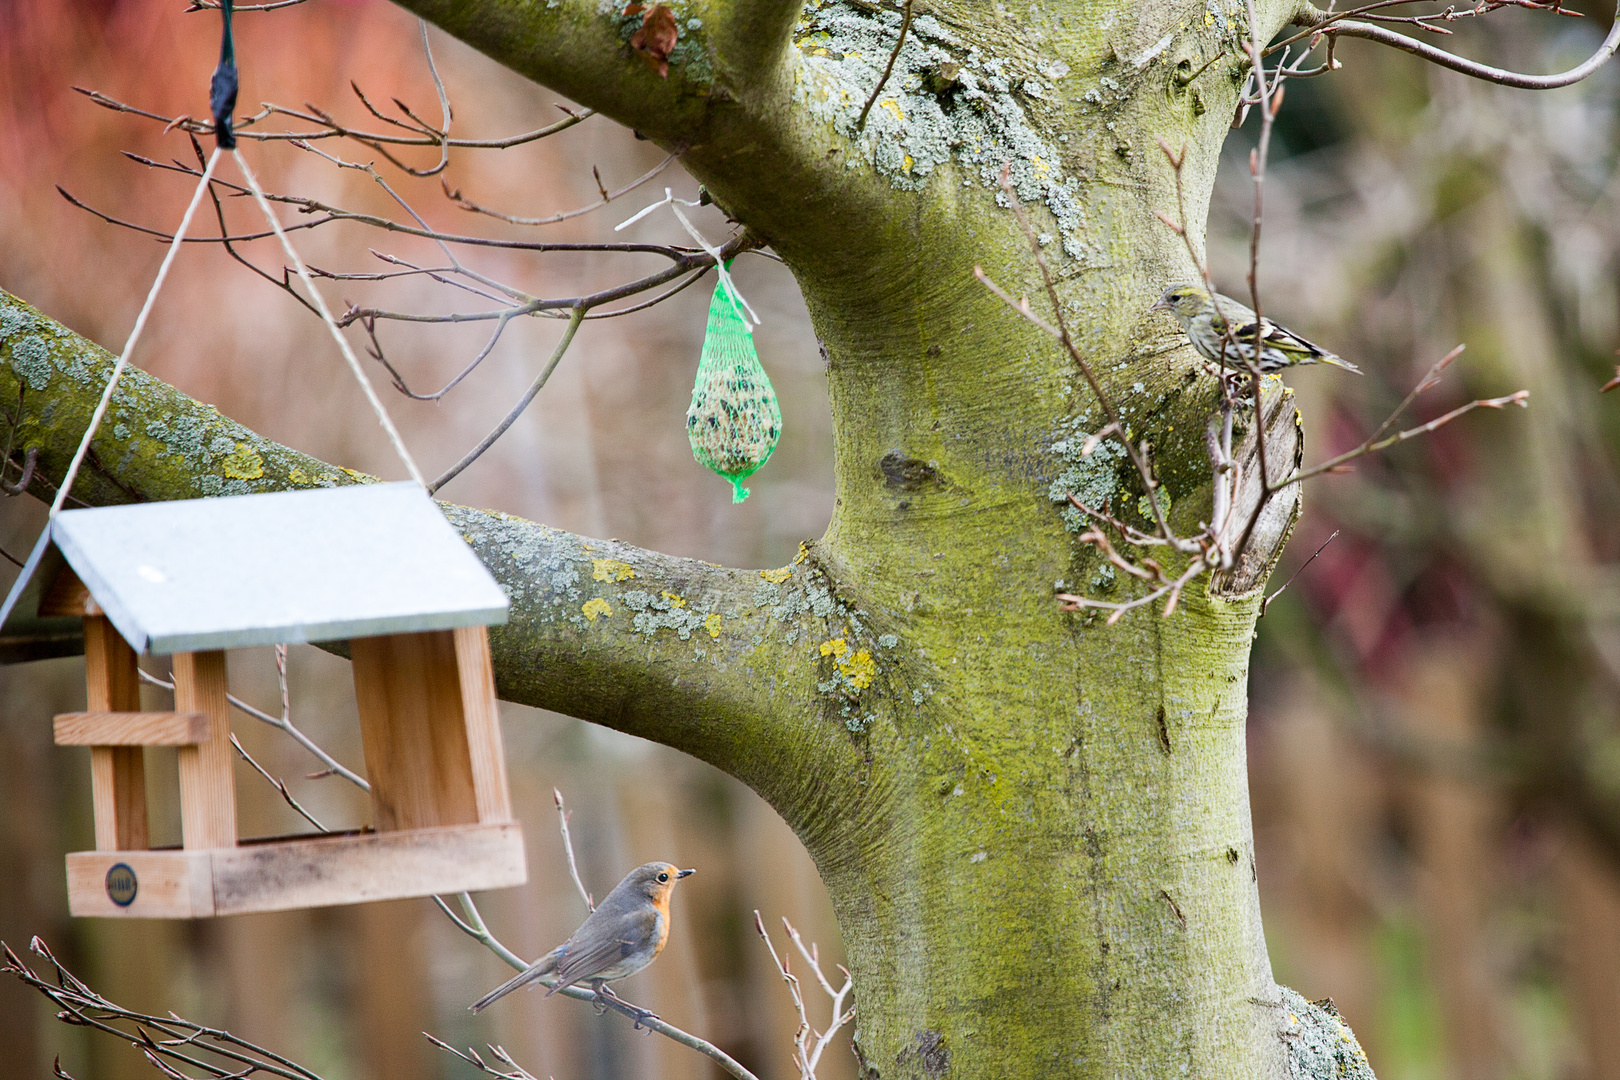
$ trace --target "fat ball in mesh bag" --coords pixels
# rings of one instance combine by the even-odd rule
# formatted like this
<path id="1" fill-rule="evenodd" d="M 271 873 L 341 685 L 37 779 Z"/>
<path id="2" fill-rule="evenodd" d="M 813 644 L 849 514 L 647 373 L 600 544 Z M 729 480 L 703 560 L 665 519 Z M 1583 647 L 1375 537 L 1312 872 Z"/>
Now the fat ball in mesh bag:
<path id="1" fill-rule="evenodd" d="M 781 416 L 778 400 L 768 377 L 759 360 L 741 300 L 736 295 L 728 275 L 722 276 L 712 296 L 705 336 L 687 418 L 689 441 L 695 460 L 733 483 L 733 503 L 741 503 L 750 493 L 741 483 L 768 461 L 780 436 Z"/>

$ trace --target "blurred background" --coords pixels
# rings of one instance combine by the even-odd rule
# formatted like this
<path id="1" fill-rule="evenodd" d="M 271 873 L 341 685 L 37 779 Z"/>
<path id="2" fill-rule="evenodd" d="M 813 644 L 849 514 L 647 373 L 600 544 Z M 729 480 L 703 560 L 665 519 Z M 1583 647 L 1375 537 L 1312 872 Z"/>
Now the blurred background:
<path id="1" fill-rule="evenodd" d="M 1599 398 L 1620 338 L 1619 72 L 1544 95 L 1494 88 L 1352 40 L 1335 76 L 1289 84 L 1268 180 L 1261 284 L 1267 312 L 1362 365 L 1364 380 L 1308 370 L 1295 376 L 1312 461 L 1360 442 L 1436 358 L 1461 341 L 1469 351 L 1413 412 L 1427 420 L 1471 398 L 1531 389 L 1529 411 L 1479 414 L 1315 485 L 1274 587 L 1331 542 L 1261 620 L 1252 669 L 1251 770 L 1263 909 L 1277 978 L 1313 998 L 1333 997 L 1384 1079 L 1620 1078 L 1620 399 Z M 67 919 L 61 853 L 92 847 L 87 753 L 51 746 L 49 715 L 83 707 L 82 660 L 65 659 L 0 670 L 0 937 L 20 950 L 38 933 L 89 983 L 121 1004 L 190 1016 L 262 1042 L 335 1080 L 473 1075 L 421 1037 L 505 1045 L 533 1074 L 569 1080 L 718 1076 L 693 1053 L 568 1000 L 522 994 L 474 1019 L 464 1006 L 507 972 L 423 900 L 176 924 Z M 550 791 L 567 796 L 583 878 L 599 899 L 630 865 L 665 857 L 701 872 L 680 887 L 670 950 L 621 990 L 771 1078 L 791 1076 L 791 1002 L 751 924 L 789 917 L 834 965 L 842 956 L 825 894 L 803 849 L 773 812 L 737 782 L 674 752 L 534 709 L 502 707 L 514 799 L 529 841 L 530 885 L 482 898 L 493 931 L 531 956 L 565 938 L 585 912 L 567 877 Z M 587 323 L 546 390 L 494 448 L 441 496 L 714 562 L 772 568 L 824 528 L 832 509 L 829 411 L 816 343 L 790 274 L 756 255 L 737 262 L 738 283 L 762 317 L 758 349 L 783 402 L 784 438 L 744 504 L 690 459 L 683 428 L 712 279 L 639 316 Z M 192 182 L 119 156 L 191 159 L 186 138 L 73 93 L 81 85 L 165 115 L 204 114 L 218 21 L 175 0 L 0 2 L 0 285 L 104 346 L 121 344 L 163 252 L 158 242 L 73 209 L 54 185 L 113 215 L 165 230 L 178 220 Z M 214 246 L 192 245 L 177 265 L 136 362 L 258 431 L 328 460 L 396 479 L 401 473 L 319 323 Z M 380 0 L 315 2 L 238 19 L 243 113 L 268 100 L 375 126 L 348 86 L 439 116 L 416 21 Z M 664 155 L 606 120 L 516 150 L 454 154 L 445 180 L 482 205 L 536 217 L 595 202 L 594 164 L 610 189 L 642 175 Z M 560 333 L 559 323 L 525 319 L 460 388 L 436 405 L 389 397 L 391 411 L 429 474 L 442 470 L 485 434 L 533 377 Z M 0 980 L 0 1054 L 14 1076 L 49 1076 L 53 1058 L 80 1080 L 155 1075 L 128 1046 L 60 1024 L 37 994 Z M 463 137 L 506 136 L 560 119 L 555 98 L 434 31 L 430 40 Z M 1606 12 L 1581 21 L 1510 11 L 1460 29 L 1446 46 L 1524 71 L 1560 70 L 1587 56 L 1608 26 Z M 302 646 L 291 651 L 293 719 L 347 763 L 361 759 L 346 663 Z M 474 265 L 537 296 L 575 294 L 657 269 L 652 257 L 484 252 Z M 245 144 L 268 186 L 372 213 L 397 211 L 371 179 L 290 147 Z M 239 717 L 242 742 L 330 827 L 362 824 L 364 801 L 279 734 Z M 1210 220 L 1211 265 L 1226 291 L 1242 297 L 1252 195 L 1246 163 L 1256 119 L 1230 139 Z M 443 384 L 484 342 L 477 327 L 384 328 L 389 356 L 418 390 Z M 367 248 L 431 260 L 431 249 L 347 225 L 294 234 L 307 261 L 332 270 L 382 270 Z M 606 209 L 542 230 L 548 240 L 597 240 L 668 187 L 692 199 L 697 186 L 676 167 Z M 385 173 L 434 226 L 487 236 L 520 232 L 454 208 L 433 180 Z M 303 830 L 275 791 L 244 767 L 237 774 L 243 836 Z M 329 285 L 327 295 L 405 310 L 447 311 L 458 301 L 438 285 Z M 268 649 L 232 654 L 233 692 L 274 713 L 278 686 Z M 156 843 L 179 838 L 174 758 L 148 752 Z M 0 501 L 0 548 L 27 551 L 45 508 L 24 496 Z M 657 211 L 617 237 L 686 243 L 669 211 Z M 854 1060 L 840 1038 L 820 1075 L 851 1077 Z M 728 229 L 707 209 L 693 218 L 712 241 Z M 360 146 L 331 143 L 347 160 L 381 160 Z M 262 244 L 247 246 L 262 267 L 281 266 Z"/>

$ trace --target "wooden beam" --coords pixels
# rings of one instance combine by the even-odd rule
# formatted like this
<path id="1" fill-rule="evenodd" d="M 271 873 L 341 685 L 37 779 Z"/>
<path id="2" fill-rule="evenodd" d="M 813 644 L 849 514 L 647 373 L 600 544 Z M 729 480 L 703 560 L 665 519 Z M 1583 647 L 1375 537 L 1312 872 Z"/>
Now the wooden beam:
<path id="1" fill-rule="evenodd" d="M 373 824 L 380 831 L 474 823 L 479 819 L 453 632 L 448 630 L 352 639 L 350 649 L 367 775 L 372 785 Z"/>
<path id="2" fill-rule="evenodd" d="M 521 828 L 514 823 L 498 825 L 466 825 L 341 837 L 312 837 L 261 844 L 251 842 L 232 851 L 213 853 L 213 897 L 218 915 L 312 907 L 506 887 L 527 881 Z"/>
<path id="3" fill-rule="evenodd" d="M 66 856 L 69 911 L 74 917 L 99 916 L 134 918 L 195 918 L 215 915 L 209 852 L 166 851 L 78 852 Z"/>
<path id="4" fill-rule="evenodd" d="M 201 713 L 175 712 L 78 712 L 55 715 L 53 722 L 55 745 L 77 745 L 111 747 L 168 746 L 199 745 L 207 740 L 209 733 L 209 718 Z"/>
<path id="5" fill-rule="evenodd" d="M 91 749 L 92 790 L 97 849 L 111 851 L 146 849 L 149 841 L 144 779 L 144 754 L 139 746 L 101 746 Z M 140 710 L 138 669 L 134 652 L 103 614 L 90 614 L 83 617 L 88 710 L 99 713 Z M 65 577 L 72 577 L 71 572 L 65 570 L 53 587 L 54 593 Z"/>
<path id="6" fill-rule="evenodd" d="M 480 625 L 453 630 L 457 665 L 479 822 L 487 823 L 512 821 L 512 815 L 487 628 Z"/>
<path id="7" fill-rule="evenodd" d="M 314 907 L 507 887 L 526 882 L 524 843 L 519 825 L 478 824 L 396 832 L 304 837 L 246 842 L 236 848 L 190 851 L 80 852 L 67 855 L 70 912 L 75 916 L 138 918 L 190 918 Z"/>
<path id="8" fill-rule="evenodd" d="M 179 748 L 179 771 L 183 845 L 187 850 L 229 848 L 236 844 L 236 814 L 234 792 L 233 761 L 228 714 L 226 657 L 223 650 L 173 654 L 176 711 L 204 713 L 208 721 L 208 736 L 200 745 Z"/>

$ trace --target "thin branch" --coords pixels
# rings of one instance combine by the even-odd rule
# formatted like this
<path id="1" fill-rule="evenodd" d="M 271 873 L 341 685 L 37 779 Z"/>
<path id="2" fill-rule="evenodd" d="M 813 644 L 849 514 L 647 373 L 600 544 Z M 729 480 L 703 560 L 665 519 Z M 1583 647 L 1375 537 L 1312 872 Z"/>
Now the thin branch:
<path id="1" fill-rule="evenodd" d="M 1500 409 L 1510 405 L 1527 408 L 1530 390 L 1521 390 L 1512 394 L 1495 398 L 1474 400 L 1422 425 L 1401 432 L 1377 442 L 1369 441 L 1347 452 L 1311 468 L 1300 471 L 1279 484 L 1276 490 L 1328 472 L 1340 471 L 1346 462 L 1383 449 L 1417 436 L 1430 433 L 1471 411 L 1482 408 Z"/>
<path id="2" fill-rule="evenodd" d="M 320 140 L 330 138 L 349 138 L 379 150 L 378 144 L 423 147 L 441 145 L 451 148 L 500 150 L 528 144 L 564 131 L 595 115 L 595 110 L 573 111 L 557 106 L 567 114 L 563 120 L 517 135 L 494 139 L 442 139 L 428 136 L 408 137 L 350 129 L 321 112 L 306 112 L 266 103 L 261 113 L 234 121 L 233 131 L 240 138 L 264 141 Z M 162 123 L 166 130 L 173 129 L 200 135 L 212 134 L 212 120 L 196 120 L 186 115 L 166 116 L 130 105 L 97 91 L 74 85 L 74 89 L 102 107 Z M 322 130 L 303 131 L 258 132 L 251 130 L 252 125 L 271 116 L 283 116 L 321 126 Z"/>
<path id="3" fill-rule="evenodd" d="M 33 938 L 30 948 L 53 967 L 56 978 L 54 984 L 30 968 L 9 946 L 0 945 L 0 972 L 13 975 L 59 1007 L 64 1022 L 96 1030 L 129 1042 L 144 1053 L 148 1061 L 171 1076 L 183 1076 L 169 1062 L 190 1066 L 220 1080 L 262 1073 L 290 1080 L 324 1080 L 319 1074 L 279 1054 L 220 1029 L 207 1026 L 172 1014 L 162 1017 L 119 1006 L 93 990 L 58 961 L 39 937 Z M 199 1055 L 208 1055 L 233 1064 L 228 1069 Z"/>
<path id="4" fill-rule="evenodd" d="M 1608 33 L 1596 51 L 1582 63 L 1562 73 L 1543 75 L 1529 75 L 1474 62 L 1371 23 L 1335 19 L 1308 3 L 1302 3 L 1292 21 L 1307 27 L 1312 35 L 1354 37 L 1372 41 L 1405 51 L 1426 61 L 1484 81 L 1521 89 L 1546 90 L 1571 85 L 1588 77 L 1600 68 L 1620 49 L 1620 3 Z M 1556 10 L 1556 5 L 1514 4 L 1501 6 L 1544 7 L 1548 10 Z"/>
<path id="5" fill-rule="evenodd" d="M 1278 598 L 1294 581 L 1325 549 L 1339 534 L 1340 530 L 1335 529 L 1323 543 L 1287 580 L 1284 584 L 1264 599 L 1261 605 L 1257 620 L 1265 616 L 1271 602 Z"/>
<path id="6" fill-rule="evenodd" d="M 830 1000 L 830 1021 L 825 1031 L 817 1031 L 810 1022 L 799 979 L 791 971 L 790 960 L 778 953 L 765 927 L 759 911 L 755 910 L 755 929 L 765 943 L 774 964 L 789 989 L 799 1021 L 795 1035 L 793 1060 L 800 1072 L 800 1080 L 815 1080 L 815 1072 L 824 1051 L 840 1029 L 854 1018 L 856 1011 L 854 1005 L 845 1010 L 844 1003 L 853 990 L 853 979 L 847 969 L 839 968 L 844 977 L 843 985 L 835 990 L 820 966 L 816 945 L 806 946 L 800 934 L 784 916 L 782 922 L 787 935 L 814 975 L 818 983 Z"/>
<path id="7" fill-rule="evenodd" d="M 533 226 L 543 226 L 557 223 L 586 215 L 635 190 L 664 172 L 681 155 L 678 151 L 669 155 L 661 162 L 640 177 L 611 193 L 601 189 L 601 197 L 594 203 L 546 217 L 532 218 L 510 215 L 487 208 L 464 197 L 459 189 L 451 189 L 447 182 L 441 181 L 445 196 L 463 210 L 495 218 L 514 225 Z"/>
<path id="8" fill-rule="evenodd" d="M 1004 166 L 1001 176 L 1001 187 L 1025 236 L 1042 278 L 1055 321 L 1055 335 L 1086 380 L 1119 441 L 1137 469 L 1155 521 L 1164 535 L 1177 550 L 1192 551 L 1197 547 L 1176 539 L 1156 494 L 1158 484 L 1145 457 L 1131 441 L 1114 404 L 1069 333 L 1056 284 L 1036 233 L 1011 182 L 1009 166 Z M 1026 301 L 1021 305 L 1011 305 L 1029 318 Z M 976 267 L 976 277 L 989 284 L 987 278 Z M 996 293 L 1005 300 L 1010 300 L 1004 291 L 997 289 Z"/>
<path id="9" fill-rule="evenodd" d="M 566 854 L 570 875 L 589 911 L 595 912 L 594 900 L 590 892 L 584 886 L 579 874 L 569 828 L 570 812 L 566 810 L 564 799 L 559 789 L 553 787 L 554 801 L 559 817 L 559 826 Z"/>
<path id="10" fill-rule="evenodd" d="M 293 797 L 285 782 L 269 773 L 260 763 L 249 754 L 233 732 L 230 736 L 230 742 L 241 758 L 263 777 L 268 782 L 279 791 L 286 803 L 296 812 L 320 832 L 328 833 L 332 831 L 316 818 Z"/>
<path id="11" fill-rule="evenodd" d="M 282 731 L 322 762 L 325 768 L 320 775 L 337 775 L 366 791 L 370 791 L 369 782 L 343 765 L 295 726 L 288 717 L 276 718 L 252 706 L 234 695 L 228 694 L 227 699 L 230 705 L 245 714 Z M 137 669 L 142 681 L 172 692 L 174 682 L 163 680 L 142 669 Z"/>
<path id="12" fill-rule="evenodd" d="M 905 41 L 912 20 L 913 10 L 913 0 L 905 0 L 897 41 L 889 56 L 885 67 L 869 98 L 865 103 L 858 117 L 856 128 L 857 132 L 863 132 L 867 118 L 892 72 Z"/>
<path id="13" fill-rule="evenodd" d="M 472 1048 L 464 1052 L 428 1033 L 423 1033 L 431 1044 L 459 1058 L 489 1076 L 504 1080 L 540 1080 L 515 1061 L 503 1047 L 493 1044 L 488 1044 L 488 1048 L 497 1061 L 509 1067 L 510 1071 L 504 1071 L 489 1064 Z"/>
<path id="14" fill-rule="evenodd" d="M 496 427 L 454 465 L 429 485 L 428 494 L 433 494 L 482 456 L 518 418 L 544 386 L 567 350 L 584 317 L 585 309 L 576 306 L 562 338 L 554 350 L 548 362 L 519 400 Z"/>

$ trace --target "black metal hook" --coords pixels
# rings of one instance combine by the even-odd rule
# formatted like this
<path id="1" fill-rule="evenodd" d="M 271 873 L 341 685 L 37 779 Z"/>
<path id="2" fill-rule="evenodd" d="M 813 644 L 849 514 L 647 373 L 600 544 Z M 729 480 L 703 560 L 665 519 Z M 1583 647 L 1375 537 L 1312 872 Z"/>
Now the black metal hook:
<path id="1" fill-rule="evenodd" d="M 211 79 L 210 92 L 210 108 L 213 119 L 217 147 L 231 151 L 237 145 L 232 126 L 232 117 L 236 104 L 239 85 L 238 71 L 235 61 L 232 27 L 233 0 L 220 0 L 223 19 L 221 57 Z"/>

